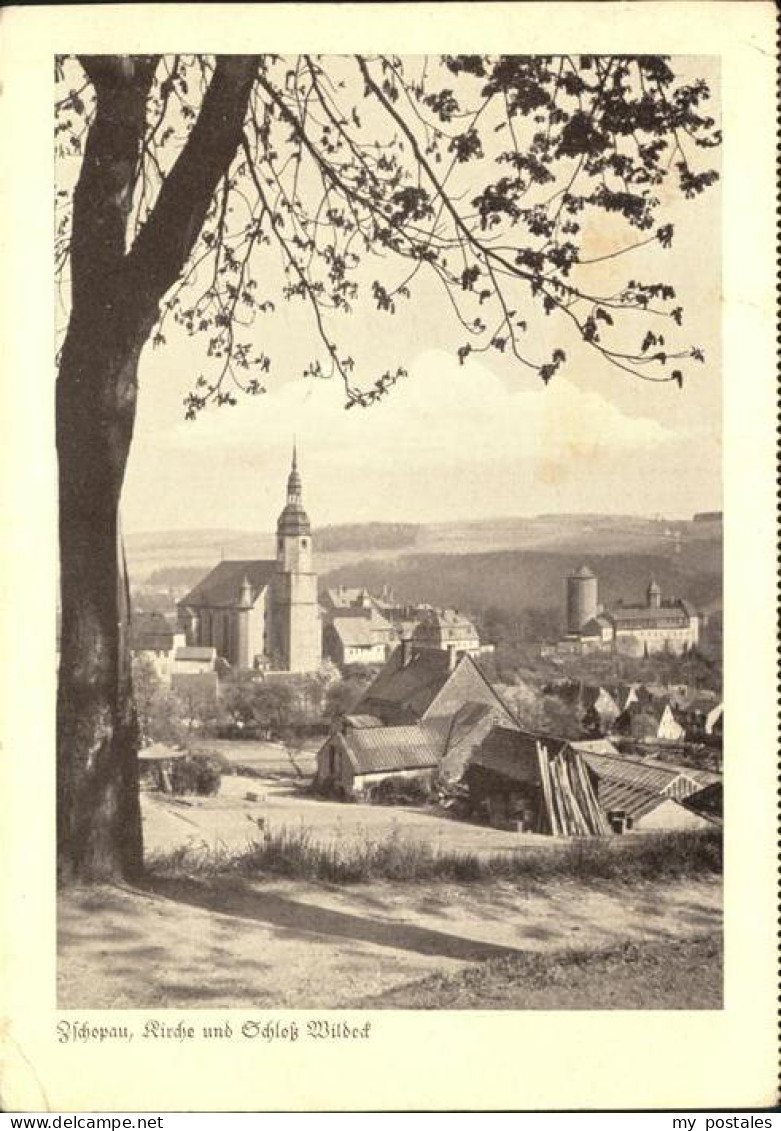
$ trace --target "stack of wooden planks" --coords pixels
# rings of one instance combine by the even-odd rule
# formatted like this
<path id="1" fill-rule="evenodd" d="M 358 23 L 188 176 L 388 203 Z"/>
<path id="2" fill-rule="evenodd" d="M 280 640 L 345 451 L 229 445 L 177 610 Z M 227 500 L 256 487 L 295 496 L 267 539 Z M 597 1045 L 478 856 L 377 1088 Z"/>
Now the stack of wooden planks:
<path id="1" fill-rule="evenodd" d="M 546 745 L 538 740 L 537 749 L 547 828 L 538 830 L 558 836 L 595 836 L 608 835 L 611 831 L 606 817 L 599 804 L 591 783 L 588 770 L 578 752 L 565 743 L 555 754 L 551 754 Z"/>

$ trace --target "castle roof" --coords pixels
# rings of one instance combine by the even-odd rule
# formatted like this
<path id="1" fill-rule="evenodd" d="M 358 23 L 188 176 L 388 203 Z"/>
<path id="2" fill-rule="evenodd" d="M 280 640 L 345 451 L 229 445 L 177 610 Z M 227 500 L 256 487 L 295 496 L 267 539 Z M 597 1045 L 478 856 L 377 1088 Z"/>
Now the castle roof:
<path id="1" fill-rule="evenodd" d="M 198 608 L 231 608 L 236 607 L 242 596 L 242 590 L 245 580 L 249 583 L 252 605 L 271 581 L 277 569 L 276 560 L 222 560 L 179 602 L 183 606 Z"/>
<path id="2" fill-rule="evenodd" d="M 659 607 L 639 606 L 618 606 L 605 610 L 604 614 L 613 624 L 616 629 L 644 628 L 648 627 L 655 628 L 687 627 L 691 616 L 678 602 L 674 605 L 663 605 Z"/>

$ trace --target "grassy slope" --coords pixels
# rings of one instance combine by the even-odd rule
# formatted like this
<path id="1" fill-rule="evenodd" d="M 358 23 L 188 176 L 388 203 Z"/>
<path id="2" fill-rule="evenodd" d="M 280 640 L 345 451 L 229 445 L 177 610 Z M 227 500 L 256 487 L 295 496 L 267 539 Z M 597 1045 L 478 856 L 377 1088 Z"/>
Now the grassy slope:
<path id="1" fill-rule="evenodd" d="M 392 835 L 381 839 L 362 838 L 358 841 L 322 843 L 311 831 L 300 827 L 268 829 L 263 837 L 242 851 L 187 844 L 149 857 L 149 867 L 152 875 L 222 877 L 236 875 L 260 878 L 278 876 L 337 884 L 356 884 L 380 881 L 407 883 L 450 881 L 469 884 L 501 880 L 535 885 L 553 880 L 583 883 L 602 881 L 624 884 L 717 876 L 722 872 L 722 838 L 720 829 L 658 833 L 635 836 L 553 841 L 550 848 L 519 847 L 517 851 L 481 856 L 473 852 L 439 849 L 412 839 Z"/>
<path id="2" fill-rule="evenodd" d="M 723 1004 L 723 944 L 719 938 L 709 937 L 660 943 L 629 943 L 598 952 L 522 955 L 490 960 L 453 974 L 435 975 L 419 982 L 396 987 L 365 1002 L 366 1008 L 413 1009 L 544 1009 L 721 1009 Z"/>

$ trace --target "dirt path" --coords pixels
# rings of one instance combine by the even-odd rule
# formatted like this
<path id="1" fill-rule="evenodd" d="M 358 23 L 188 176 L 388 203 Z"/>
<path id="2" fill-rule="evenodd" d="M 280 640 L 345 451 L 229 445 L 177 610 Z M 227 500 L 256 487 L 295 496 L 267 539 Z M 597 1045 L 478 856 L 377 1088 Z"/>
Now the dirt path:
<path id="1" fill-rule="evenodd" d="M 385 993 L 439 974 L 454 975 L 484 961 L 573 950 L 598 950 L 628 941 L 660 943 L 720 933 L 722 887 L 715 881 L 650 884 L 629 888 L 557 884 L 528 893 L 500 883 L 491 886 L 378 884 L 336 888 L 296 882 L 252 883 L 222 878 L 214 881 L 159 880 L 147 890 L 107 889 L 68 892 L 60 904 L 59 1004 L 62 1008 L 241 1007 L 294 1008 L 362 1007 Z"/>

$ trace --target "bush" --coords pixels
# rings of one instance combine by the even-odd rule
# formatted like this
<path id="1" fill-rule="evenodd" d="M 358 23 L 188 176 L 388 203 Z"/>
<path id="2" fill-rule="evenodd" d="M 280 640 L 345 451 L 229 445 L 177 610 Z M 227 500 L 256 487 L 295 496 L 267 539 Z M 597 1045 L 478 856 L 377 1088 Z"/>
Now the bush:
<path id="1" fill-rule="evenodd" d="M 171 777 L 172 791 L 174 795 L 195 794 L 201 796 L 213 796 L 218 793 L 221 785 L 221 768 L 219 760 L 208 754 L 189 755 L 172 763 Z"/>
<path id="2" fill-rule="evenodd" d="M 374 804 L 397 805 L 402 804 L 413 805 L 421 805 L 430 800 L 432 793 L 431 781 L 427 778 L 398 779 L 393 777 L 388 777 L 379 782 L 367 791 L 367 799 Z"/>

